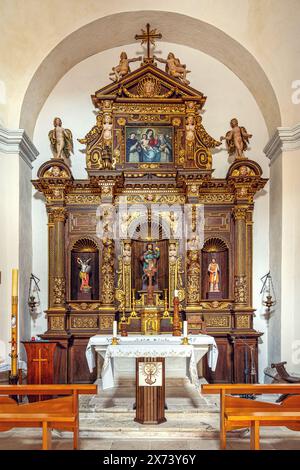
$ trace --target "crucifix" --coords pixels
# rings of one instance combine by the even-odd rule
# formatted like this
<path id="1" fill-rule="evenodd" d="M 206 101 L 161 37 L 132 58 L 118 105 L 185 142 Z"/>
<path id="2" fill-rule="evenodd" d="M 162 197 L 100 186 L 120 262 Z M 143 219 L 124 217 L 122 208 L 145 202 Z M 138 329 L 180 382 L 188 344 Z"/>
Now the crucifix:
<path id="1" fill-rule="evenodd" d="M 136 40 L 141 40 L 141 45 L 147 43 L 147 57 L 143 59 L 145 63 L 149 63 L 153 62 L 153 57 L 150 56 L 150 44 L 155 45 L 155 39 L 159 39 L 163 38 L 161 33 L 157 33 L 156 29 L 154 29 L 150 30 L 150 25 L 148 22 L 146 25 L 146 30 L 142 29 L 141 28 L 142 34 L 136 34 L 135 37 Z"/>

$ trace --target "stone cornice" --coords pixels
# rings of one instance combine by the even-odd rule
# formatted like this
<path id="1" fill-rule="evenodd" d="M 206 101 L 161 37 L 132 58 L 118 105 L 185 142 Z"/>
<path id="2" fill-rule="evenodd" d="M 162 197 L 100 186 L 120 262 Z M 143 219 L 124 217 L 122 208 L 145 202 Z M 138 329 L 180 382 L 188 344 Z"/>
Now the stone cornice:
<path id="1" fill-rule="evenodd" d="M 279 127 L 273 136 L 269 141 L 265 147 L 264 152 L 271 162 L 276 159 L 278 155 L 282 152 L 287 151 L 292 151 L 300 148 L 300 122 L 293 127 Z"/>
<path id="2" fill-rule="evenodd" d="M 10 130 L 0 126 L 0 152 L 6 154 L 18 154 L 26 163 L 32 169 L 32 163 L 40 153 L 38 151 L 26 133 L 23 129 Z"/>

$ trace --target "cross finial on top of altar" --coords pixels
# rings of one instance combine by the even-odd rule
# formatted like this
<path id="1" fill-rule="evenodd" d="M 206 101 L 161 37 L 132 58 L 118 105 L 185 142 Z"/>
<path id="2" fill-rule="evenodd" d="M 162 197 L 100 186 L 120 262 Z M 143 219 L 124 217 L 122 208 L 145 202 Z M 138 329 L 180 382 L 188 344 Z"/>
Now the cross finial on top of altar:
<path id="1" fill-rule="evenodd" d="M 144 57 L 144 63 L 152 63 L 154 58 L 150 56 L 150 44 L 155 45 L 155 40 L 157 39 L 161 39 L 163 34 L 159 33 L 158 33 L 156 29 L 150 29 L 150 25 L 148 22 L 146 25 L 146 30 L 142 29 L 141 28 L 142 34 L 136 34 L 135 37 L 136 40 L 141 40 L 141 45 L 147 43 L 147 57 Z"/>

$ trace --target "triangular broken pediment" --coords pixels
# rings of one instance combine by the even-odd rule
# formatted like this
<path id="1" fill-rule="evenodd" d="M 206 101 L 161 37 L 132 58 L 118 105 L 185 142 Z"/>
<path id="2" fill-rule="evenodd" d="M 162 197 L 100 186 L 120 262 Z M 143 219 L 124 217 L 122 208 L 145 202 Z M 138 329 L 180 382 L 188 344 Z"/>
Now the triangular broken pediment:
<path id="1" fill-rule="evenodd" d="M 99 99 L 102 100 L 108 98 L 117 97 L 138 100 L 156 99 L 161 100 L 172 98 L 179 99 L 183 97 L 186 99 L 190 98 L 199 102 L 202 108 L 207 98 L 200 92 L 187 85 L 182 84 L 179 80 L 175 79 L 162 70 L 152 64 L 147 64 L 130 73 L 121 79 L 98 90 L 92 98 L 95 105 Z"/>

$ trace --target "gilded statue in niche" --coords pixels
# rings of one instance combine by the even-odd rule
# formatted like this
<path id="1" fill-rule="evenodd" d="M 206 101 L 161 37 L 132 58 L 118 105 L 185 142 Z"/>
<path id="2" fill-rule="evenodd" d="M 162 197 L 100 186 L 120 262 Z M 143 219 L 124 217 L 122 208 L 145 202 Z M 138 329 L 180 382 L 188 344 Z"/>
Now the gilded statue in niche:
<path id="1" fill-rule="evenodd" d="M 113 81 L 119 82 L 121 78 L 122 78 L 126 75 L 131 72 L 130 68 L 129 63 L 138 61 L 142 61 L 142 57 L 133 58 L 129 59 L 126 52 L 122 51 L 120 55 L 120 60 L 118 65 L 112 68 L 112 72 L 109 74 L 109 78 Z"/>
<path id="2" fill-rule="evenodd" d="M 155 55 L 153 56 L 158 62 L 166 64 L 165 70 L 171 77 L 179 79 L 184 85 L 189 85 L 189 81 L 186 77 L 187 73 L 190 73 L 190 71 L 186 69 L 186 65 L 181 63 L 179 59 L 175 57 L 174 53 L 170 52 L 168 53 L 167 59 L 163 59 L 156 56 Z"/>
<path id="3" fill-rule="evenodd" d="M 245 128 L 238 125 L 238 120 L 234 117 L 230 122 L 231 130 L 228 131 L 225 136 L 221 136 L 219 140 L 225 140 L 226 142 L 227 149 L 229 156 L 235 155 L 235 159 L 241 159 L 245 158 L 244 151 L 248 149 L 249 140 L 252 136 L 252 134 L 249 134 Z"/>
<path id="4" fill-rule="evenodd" d="M 52 151 L 53 157 L 58 159 L 61 158 L 63 159 L 65 163 L 69 164 L 69 159 L 72 152 L 73 155 L 73 138 L 72 133 L 70 129 L 64 129 L 62 126 L 62 121 L 59 117 L 55 117 L 53 121 L 53 125 L 54 127 L 48 134 L 50 142 L 50 146 Z"/>

